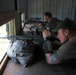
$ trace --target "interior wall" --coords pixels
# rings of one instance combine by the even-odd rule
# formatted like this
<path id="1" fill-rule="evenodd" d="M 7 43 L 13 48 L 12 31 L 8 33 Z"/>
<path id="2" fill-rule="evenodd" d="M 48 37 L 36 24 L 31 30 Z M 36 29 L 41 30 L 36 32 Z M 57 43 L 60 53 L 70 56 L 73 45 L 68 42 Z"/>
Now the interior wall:
<path id="1" fill-rule="evenodd" d="M 15 20 L 16 29 L 16 33 L 17 35 L 20 30 L 22 26 L 21 25 L 21 14 L 20 13 L 16 15 Z"/>
<path id="2" fill-rule="evenodd" d="M 70 19 L 75 20 L 75 14 L 76 4 L 76 0 L 28 0 L 28 18 L 33 17 L 41 17 L 43 21 L 43 16 L 44 12 L 47 12 L 48 11 L 52 13 L 53 17 L 56 17 L 62 20 L 66 18 L 67 17 L 72 18 Z"/>
<path id="3" fill-rule="evenodd" d="M 7 11 L 16 11 L 16 7 L 17 7 L 17 11 L 20 13 L 25 12 L 25 19 L 29 19 L 31 17 L 35 17 L 33 18 L 39 17 L 37 18 L 42 18 L 43 21 L 43 16 L 44 12 L 47 12 L 48 11 L 52 13 L 53 17 L 56 17 L 62 20 L 66 18 L 67 17 L 71 18 L 72 20 L 76 20 L 76 16 L 75 18 L 76 14 L 75 16 L 76 10 L 76 0 L 0 0 L 0 12 Z"/>
<path id="4" fill-rule="evenodd" d="M 0 0 L 0 12 L 11 11 L 15 11 L 15 0 Z"/>
<path id="5" fill-rule="evenodd" d="M 20 3 L 18 6 L 17 0 L 0 0 L 0 26 L 4 24 L 5 23 L 6 23 L 11 20 L 14 19 L 15 19 L 16 31 L 17 35 L 21 27 L 21 16 L 19 10 L 23 10 L 19 8 L 19 5 L 22 9 L 23 7 L 24 6 L 21 7 Z M 22 0 L 18 0 L 21 2 L 22 2 Z M 24 3 L 25 3 L 25 2 L 24 1 Z M 22 3 L 22 5 L 23 5 L 23 4 Z"/>

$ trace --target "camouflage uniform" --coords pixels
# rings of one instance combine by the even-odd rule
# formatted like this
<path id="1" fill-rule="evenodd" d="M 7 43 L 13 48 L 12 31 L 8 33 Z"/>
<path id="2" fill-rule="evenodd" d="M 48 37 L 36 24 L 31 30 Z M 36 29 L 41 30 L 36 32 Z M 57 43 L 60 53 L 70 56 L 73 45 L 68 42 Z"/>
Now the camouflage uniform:
<path id="1" fill-rule="evenodd" d="M 67 60 L 72 59 L 76 59 L 76 37 L 75 35 L 72 39 L 60 47 L 58 51 L 55 53 L 54 54 L 57 59 L 62 62 L 63 61 L 69 59 Z"/>
<path id="2" fill-rule="evenodd" d="M 45 27 L 51 28 L 55 28 L 56 27 L 59 22 L 60 24 L 60 20 L 57 19 L 57 18 L 53 18 L 50 20 L 51 21 L 47 23 Z"/>

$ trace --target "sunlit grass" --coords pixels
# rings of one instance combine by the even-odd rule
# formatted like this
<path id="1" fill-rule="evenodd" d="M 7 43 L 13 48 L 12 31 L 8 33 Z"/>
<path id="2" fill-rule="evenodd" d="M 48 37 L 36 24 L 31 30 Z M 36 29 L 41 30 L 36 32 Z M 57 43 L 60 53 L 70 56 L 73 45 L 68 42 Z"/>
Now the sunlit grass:
<path id="1" fill-rule="evenodd" d="M 8 39 L 0 38 L 0 61 L 1 63 L 2 58 L 3 58 L 5 53 L 6 53 L 8 45 L 9 40 Z M 6 28 L 6 24 L 5 24 L 1 26 L 0 27 L 0 37 L 2 36 L 6 36 L 7 34 Z"/>
<path id="2" fill-rule="evenodd" d="M 4 25 L 0 27 L 0 35 L 7 35 L 6 26 L 6 24 L 4 24 Z"/>
<path id="3" fill-rule="evenodd" d="M 10 41 L 8 39 L 4 39 L 0 38 L 0 51 L 2 51 L 6 48 L 6 44 Z M 5 24 L 1 26 L 0 29 L 0 36 L 6 36 L 7 34 L 6 28 L 6 24 Z"/>

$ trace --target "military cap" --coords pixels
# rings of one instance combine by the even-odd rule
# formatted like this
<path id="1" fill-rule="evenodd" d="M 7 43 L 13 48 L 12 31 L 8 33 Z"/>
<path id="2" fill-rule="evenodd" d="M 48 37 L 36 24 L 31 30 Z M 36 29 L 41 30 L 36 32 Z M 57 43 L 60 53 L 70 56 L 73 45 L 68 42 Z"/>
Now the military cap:
<path id="1" fill-rule="evenodd" d="M 65 20 L 58 24 L 56 28 L 56 32 L 57 31 L 60 29 L 69 29 L 71 31 L 76 31 L 76 25 L 73 21 L 69 19 L 65 19 Z"/>

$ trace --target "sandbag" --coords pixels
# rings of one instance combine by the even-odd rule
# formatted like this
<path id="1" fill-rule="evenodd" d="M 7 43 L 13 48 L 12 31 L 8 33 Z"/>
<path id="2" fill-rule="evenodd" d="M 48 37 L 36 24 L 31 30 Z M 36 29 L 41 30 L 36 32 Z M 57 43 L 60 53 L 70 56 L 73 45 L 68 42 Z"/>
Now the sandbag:
<path id="1" fill-rule="evenodd" d="M 17 41 L 10 43 L 12 42 L 10 42 L 7 52 L 7 54 L 11 59 L 16 60 L 21 63 L 21 64 L 25 66 L 30 65 L 28 64 L 32 61 L 33 57 L 33 54 L 35 50 L 35 43 L 34 45 L 33 41 L 29 40 L 15 40 Z"/>

